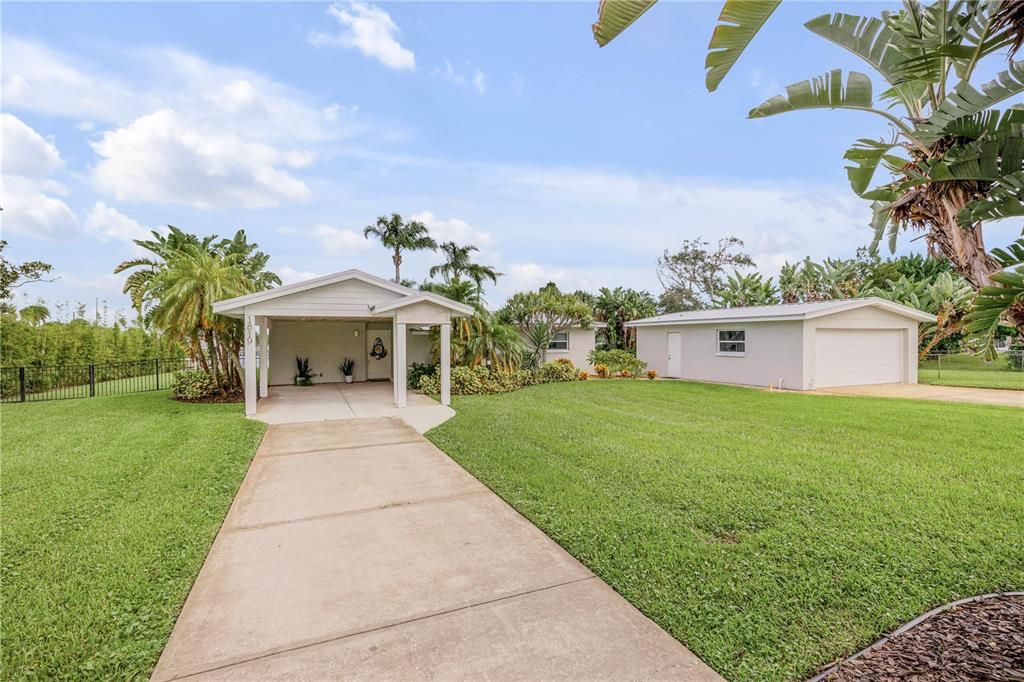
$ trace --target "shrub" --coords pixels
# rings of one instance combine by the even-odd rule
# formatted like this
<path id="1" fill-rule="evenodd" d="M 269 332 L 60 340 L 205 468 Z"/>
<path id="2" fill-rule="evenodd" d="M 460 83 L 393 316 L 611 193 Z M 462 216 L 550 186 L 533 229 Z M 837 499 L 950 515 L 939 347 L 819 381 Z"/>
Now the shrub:
<path id="1" fill-rule="evenodd" d="M 657 378 L 657 374 L 656 370 L 652 369 L 651 369 L 647 371 L 647 378 L 651 380 L 653 380 Z"/>
<path id="2" fill-rule="evenodd" d="M 633 377 L 633 373 L 628 370 L 621 370 L 618 376 L 621 378 L 631 378 Z"/>
<path id="3" fill-rule="evenodd" d="M 172 395 L 176 398 L 186 400 L 199 400 L 212 394 L 218 389 L 215 380 L 209 373 L 201 369 L 187 369 L 176 372 L 172 379 Z"/>
<path id="4" fill-rule="evenodd" d="M 565 359 L 561 359 L 557 361 L 547 363 L 541 367 L 540 372 L 541 381 L 545 383 L 574 381 L 578 379 L 578 372 L 570 360 Z"/>
<path id="5" fill-rule="evenodd" d="M 631 352 L 620 349 L 612 349 L 608 350 L 593 350 L 588 356 L 588 360 L 596 369 L 598 365 L 606 366 L 608 374 L 621 376 L 622 372 L 629 372 L 630 376 L 640 374 L 646 367 L 646 362 L 638 359 Z"/>
<path id="6" fill-rule="evenodd" d="M 589 375 L 587 371 L 580 369 L 579 372 L 578 378 L 580 381 L 584 381 L 589 379 Z"/>
<path id="7" fill-rule="evenodd" d="M 407 384 L 409 388 L 417 389 L 421 388 L 420 382 L 423 377 L 433 374 L 437 371 L 438 365 L 434 363 L 417 363 L 413 362 L 408 369 Z"/>
<path id="8" fill-rule="evenodd" d="M 594 364 L 595 373 L 602 378 L 607 378 L 609 375 L 609 369 L 608 365 L 602 363 Z"/>
<path id="9" fill-rule="evenodd" d="M 1009 345 L 1007 356 L 1007 363 L 1010 368 L 1016 370 L 1024 370 L 1024 342 L 1016 342 Z"/>

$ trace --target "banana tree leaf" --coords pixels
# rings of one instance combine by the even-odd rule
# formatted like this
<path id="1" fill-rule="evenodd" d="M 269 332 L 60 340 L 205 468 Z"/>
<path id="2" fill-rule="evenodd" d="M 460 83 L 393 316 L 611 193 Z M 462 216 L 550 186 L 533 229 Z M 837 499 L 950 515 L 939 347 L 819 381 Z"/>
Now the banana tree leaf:
<path id="1" fill-rule="evenodd" d="M 844 154 L 844 158 L 854 164 L 846 167 L 848 178 L 855 193 L 862 195 L 866 192 L 880 163 L 886 158 L 890 166 L 899 164 L 903 160 L 896 156 L 887 153 L 899 144 L 895 141 L 890 142 L 868 139 L 860 139 Z"/>
<path id="2" fill-rule="evenodd" d="M 957 219 L 960 224 L 966 226 L 972 225 L 980 221 L 996 220 L 1006 218 L 1024 216 L 1024 170 L 1001 178 L 989 188 L 984 198 L 968 203 L 958 214 Z"/>
<path id="3" fill-rule="evenodd" d="M 820 15 L 804 24 L 806 28 L 816 34 L 846 49 L 859 57 L 872 66 L 892 85 L 907 79 L 902 78 L 899 67 L 908 59 L 905 50 L 909 48 L 898 33 L 890 28 L 880 19 L 840 13 Z"/>
<path id="4" fill-rule="evenodd" d="M 917 133 L 919 138 L 927 144 L 932 144 L 944 135 L 946 127 L 959 118 L 972 115 L 989 108 L 1024 91 L 1024 61 L 1013 61 L 1007 70 L 1002 72 L 993 80 L 983 85 L 981 93 L 968 82 L 962 81 L 956 87 L 930 116 L 928 121 L 918 126 Z"/>
<path id="5" fill-rule="evenodd" d="M 976 140 L 982 137 L 1001 136 L 1024 136 L 1024 108 L 1011 108 L 1002 112 L 992 109 L 956 119 L 946 126 L 944 130 L 946 134 L 971 140 Z"/>
<path id="6" fill-rule="evenodd" d="M 651 7 L 655 4 L 656 0 L 601 0 L 598 10 L 598 19 L 592 26 L 593 34 L 599 46 L 605 46 L 627 28 Z"/>
<path id="7" fill-rule="evenodd" d="M 726 0 L 711 38 L 705 62 L 706 76 L 706 86 L 709 92 L 714 92 L 754 37 L 778 6 L 782 0 Z"/>
<path id="8" fill-rule="evenodd" d="M 997 136 L 990 138 L 985 138 L 951 149 L 941 161 L 927 165 L 926 175 L 934 181 L 965 180 L 983 180 L 997 182 L 1006 176 L 1024 170 L 1024 138 L 1020 134 L 1013 136 Z"/>
<path id="9" fill-rule="evenodd" d="M 787 94 L 773 97 L 752 110 L 748 114 L 748 118 L 758 118 L 770 116 L 790 111 L 826 108 L 833 109 L 840 108 L 865 110 L 871 109 L 873 102 L 871 80 L 861 72 L 850 71 L 844 88 L 841 70 L 836 69 L 821 76 L 786 86 Z"/>

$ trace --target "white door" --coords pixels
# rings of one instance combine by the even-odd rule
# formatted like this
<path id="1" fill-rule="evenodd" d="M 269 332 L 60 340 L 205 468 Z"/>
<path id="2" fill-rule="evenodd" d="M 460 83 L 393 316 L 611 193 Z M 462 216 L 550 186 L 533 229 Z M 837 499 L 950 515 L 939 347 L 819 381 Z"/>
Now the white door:
<path id="1" fill-rule="evenodd" d="M 852 385 L 896 383 L 903 383 L 905 346 L 903 329 L 818 329 L 816 333 L 815 388 Z"/>
<path id="2" fill-rule="evenodd" d="M 367 346 L 366 350 L 367 380 L 378 380 L 390 378 L 393 361 L 391 339 L 391 330 L 368 329 L 366 333 Z"/>
<path id="3" fill-rule="evenodd" d="M 678 378 L 682 376 L 682 348 L 681 333 L 677 332 L 669 332 L 667 335 L 667 361 L 666 376 Z"/>

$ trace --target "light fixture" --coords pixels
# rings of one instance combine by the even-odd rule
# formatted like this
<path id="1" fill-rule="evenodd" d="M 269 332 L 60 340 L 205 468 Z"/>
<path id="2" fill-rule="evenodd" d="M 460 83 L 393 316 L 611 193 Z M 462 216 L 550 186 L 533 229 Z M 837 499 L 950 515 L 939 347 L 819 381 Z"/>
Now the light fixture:
<path id="1" fill-rule="evenodd" d="M 358 338 L 359 336 L 359 331 L 357 327 L 355 330 L 354 328 L 354 337 Z"/>

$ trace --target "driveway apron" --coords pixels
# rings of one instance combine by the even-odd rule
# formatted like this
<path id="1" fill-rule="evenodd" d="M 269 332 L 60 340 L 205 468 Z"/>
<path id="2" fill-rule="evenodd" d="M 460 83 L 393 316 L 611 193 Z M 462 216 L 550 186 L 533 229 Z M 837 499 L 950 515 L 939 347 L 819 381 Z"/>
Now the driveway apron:
<path id="1" fill-rule="evenodd" d="M 719 676 L 401 419 L 386 418 L 271 425 L 182 611 L 151 679 L 246 679 L 662 679 L 719 680 Z"/>

